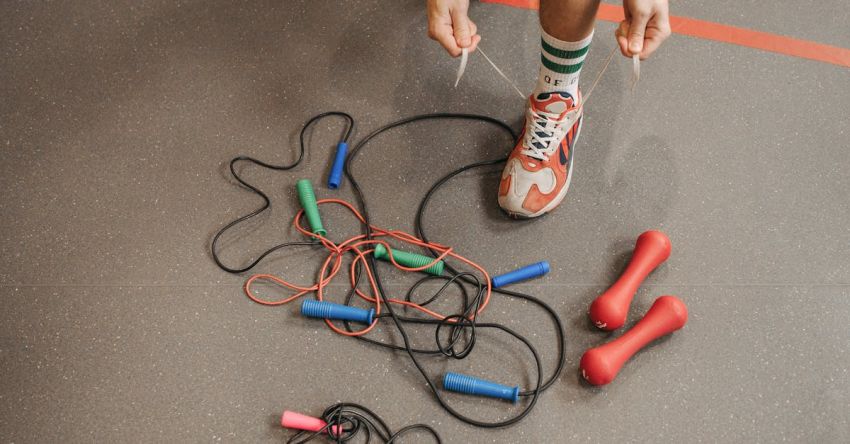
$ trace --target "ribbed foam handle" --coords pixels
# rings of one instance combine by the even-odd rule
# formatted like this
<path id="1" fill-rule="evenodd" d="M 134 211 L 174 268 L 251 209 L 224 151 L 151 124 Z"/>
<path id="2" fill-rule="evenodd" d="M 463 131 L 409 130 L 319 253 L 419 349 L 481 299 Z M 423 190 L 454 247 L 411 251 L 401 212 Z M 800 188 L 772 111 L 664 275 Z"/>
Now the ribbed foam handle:
<path id="1" fill-rule="evenodd" d="M 444 378 L 443 384 L 445 389 L 452 391 L 469 394 L 477 394 L 475 390 L 477 379 L 470 376 L 453 373 L 447 373 Z"/>
<path id="2" fill-rule="evenodd" d="M 550 269 L 549 263 L 546 261 L 542 261 L 537 263 L 531 264 L 513 271 L 493 277 L 491 280 L 493 287 L 498 288 L 513 283 L 545 275 Z"/>
<path id="3" fill-rule="evenodd" d="M 305 300 L 302 304 L 301 310 L 303 315 L 319 318 L 330 318 L 332 314 L 333 307 L 327 304 L 323 304 L 319 301 L 309 300 Z"/>
<path id="4" fill-rule="evenodd" d="M 349 306 L 322 301 L 312 300 L 308 299 L 303 302 L 301 308 L 302 315 L 316 318 L 345 320 L 369 324 L 373 322 L 375 312 L 374 308 L 368 310 Z"/>
<path id="5" fill-rule="evenodd" d="M 312 232 L 319 235 L 324 236 L 327 234 L 325 229 L 323 227 L 317 204 L 317 200 L 311 183 L 309 179 L 301 179 L 296 184 L 296 188 L 300 203 L 305 213 Z"/>
<path id="6" fill-rule="evenodd" d="M 434 262 L 434 258 L 423 255 L 392 249 L 392 256 L 398 264 L 402 265 L 409 268 L 419 268 Z M 445 264 L 443 261 L 439 261 L 421 271 L 438 276 L 443 274 Z M 375 258 L 386 261 L 390 261 L 389 254 L 383 244 L 376 244 L 374 252 Z"/>
<path id="7" fill-rule="evenodd" d="M 443 386 L 446 390 L 473 395 L 490 397 L 508 400 L 513 402 L 517 402 L 519 394 L 519 386 L 512 387 L 472 376 L 449 372 L 444 375 L 443 382 Z"/>

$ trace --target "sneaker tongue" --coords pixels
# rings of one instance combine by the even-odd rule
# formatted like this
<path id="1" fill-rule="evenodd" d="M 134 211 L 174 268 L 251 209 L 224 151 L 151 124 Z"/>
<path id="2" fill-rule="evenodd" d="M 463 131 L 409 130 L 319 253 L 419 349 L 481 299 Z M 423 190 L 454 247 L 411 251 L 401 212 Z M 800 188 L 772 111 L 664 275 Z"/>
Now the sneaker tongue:
<path id="1" fill-rule="evenodd" d="M 572 97 L 569 93 L 563 92 L 552 92 L 548 93 L 541 93 L 536 96 L 536 108 L 551 114 L 561 115 L 568 110 L 568 100 L 572 102 Z"/>
<path id="2" fill-rule="evenodd" d="M 567 106 L 566 102 L 562 101 L 555 101 L 545 106 L 545 111 L 551 113 L 560 115 L 562 113 L 567 110 Z"/>

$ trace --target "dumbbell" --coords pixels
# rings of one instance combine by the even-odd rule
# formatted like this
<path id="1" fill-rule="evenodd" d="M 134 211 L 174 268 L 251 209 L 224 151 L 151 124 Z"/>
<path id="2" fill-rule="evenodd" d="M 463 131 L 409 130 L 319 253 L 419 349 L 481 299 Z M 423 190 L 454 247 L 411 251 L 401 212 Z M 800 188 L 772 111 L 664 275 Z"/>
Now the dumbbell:
<path id="1" fill-rule="evenodd" d="M 671 250 L 671 243 L 668 237 L 660 231 L 651 230 L 643 233 L 638 237 L 633 254 L 628 265 L 623 273 L 611 287 L 593 301 L 589 311 L 590 318 L 598 328 L 610 331 L 621 327 L 625 324 L 630 304 L 638 288 L 648 275 L 669 257 Z"/>
<path id="2" fill-rule="evenodd" d="M 633 327 L 623 335 L 604 345 L 587 350 L 581 358 L 580 365 L 582 375 L 591 385 L 602 385 L 610 383 L 616 376 L 623 365 L 637 352 L 649 343 L 658 338 L 673 332 L 683 327 L 687 321 L 688 316 L 687 307 L 681 300 L 674 296 L 660 296 L 653 304 L 642 319 Z"/>

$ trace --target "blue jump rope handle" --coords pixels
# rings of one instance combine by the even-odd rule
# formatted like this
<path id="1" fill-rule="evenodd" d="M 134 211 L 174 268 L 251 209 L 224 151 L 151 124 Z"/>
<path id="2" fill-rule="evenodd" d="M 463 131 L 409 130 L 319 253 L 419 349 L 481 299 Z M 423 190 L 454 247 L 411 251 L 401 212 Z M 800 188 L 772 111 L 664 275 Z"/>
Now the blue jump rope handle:
<path id="1" fill-rule="evenodd" d="M 337 149 L 328 179 L 328 189 L 338 189 L 341 183 L 344 165 L 348 146 L 346 142 L 338 142 Z"/>
<path id="2" fill-rule="evenodd" d="M 444 375 L 443 382 L 443 387 L 447 390 L 467 394 L 483 396 L 504 399 L 516 403 L 519 396 L 519 386 L 511 387 L 471 376 L 449 372 Z"/>
<path id="3" fill-rule="evenodd" d="M 373 321 L 375 313 L 374 308 L 369 310 L 338 304 L 314 300 L 306 300 L 302 303 L 301 310 L 301 314 L 305 316 L 316 318 L 353 321 L 371 325 Z"/>
<path id="4" fill-rule="evenodd" d="M 541 261 L 498 276 L 492 277 L 492 287 L 497 288 L 513 283 L 544 275 L 549 272 L 550 268 L 548 261 Z"/>

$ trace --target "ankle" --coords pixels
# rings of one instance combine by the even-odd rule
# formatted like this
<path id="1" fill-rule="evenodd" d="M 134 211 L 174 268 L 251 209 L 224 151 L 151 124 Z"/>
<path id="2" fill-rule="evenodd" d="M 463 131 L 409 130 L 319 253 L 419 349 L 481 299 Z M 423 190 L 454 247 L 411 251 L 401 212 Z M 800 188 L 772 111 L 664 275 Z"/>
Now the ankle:
<path id="1" fill-rule="evenodd" d="M 533 93 L 535 97 L 540 93 L 551 92 L 565 92 L 577 99 L 579 78 L 582 66 L 592 40 L 593 32 L 583 39 L 573 42 L 558 40 L 541 29 L 541 57 L 538 80 Z"/>

